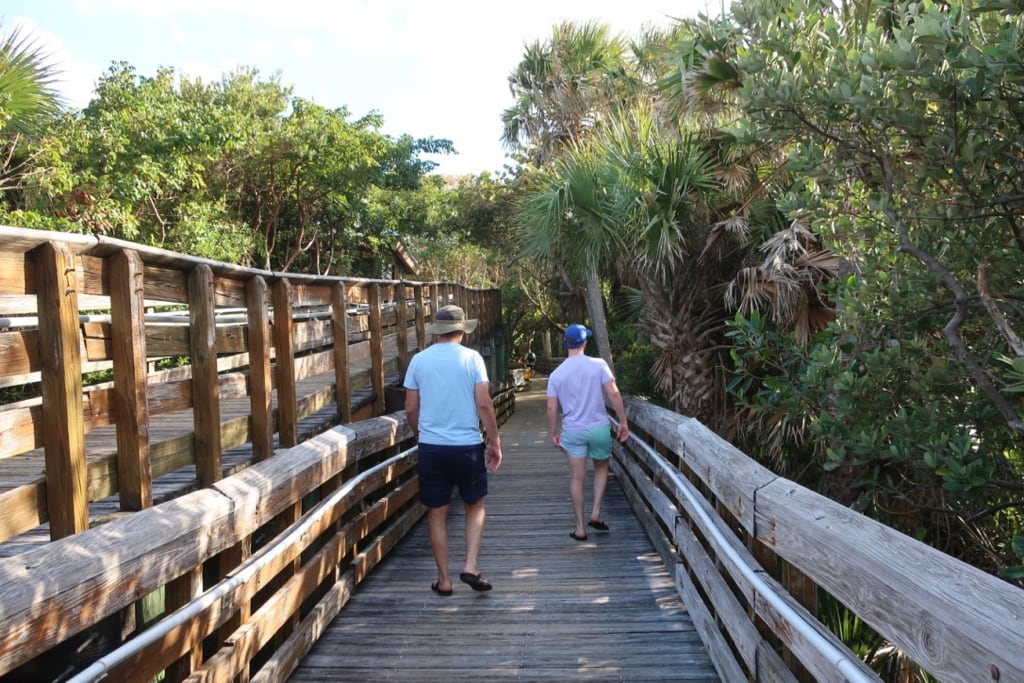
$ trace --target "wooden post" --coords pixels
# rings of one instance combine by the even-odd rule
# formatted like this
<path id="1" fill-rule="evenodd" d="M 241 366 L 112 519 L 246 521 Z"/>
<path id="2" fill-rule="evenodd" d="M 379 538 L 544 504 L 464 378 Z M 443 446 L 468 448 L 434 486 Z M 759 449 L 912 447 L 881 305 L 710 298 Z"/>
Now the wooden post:
<path id="1" fill-rule="evenodd" d="M 251 537 L 246 537 L 220 553 L 217 558 L 218 576 L 218 581 L 222 581 L 233 571 L 252 557 L 252 546 Z M 249 622 L 251 615 L 251 601 L 245 601 L 240 606 L 238 610 L 220 627 L 217 638 L 220 644 L 228 640 L 235 631 L 244 624 Z M 244 679 L 248 680 L 247 671 Z"/>
<path id="2" fill-rule="evenodd" d="M 782 577 L 781 581 L 791 595 L 813 615 L 818 615 L 818 587 L 809 577 L 789 562 L 782 561 Z M 798 679 L 803 683 L 812 683 L 816 679 L 801 663 L 787 647 L 783 652 L 783 658 L 791 670 L 796 672 Z"/>
<path id="3" fill-rule="evenodd" d="M 277 380 L 277 407 L 279 438 L 279 445 L 285 449 L 298 444 L 297 394 L 290 280 L 282 278 L 273 283 L 272 292 L 274 312 L 273 336 L 276 355 L 275 373 Z"/>
<path id="4" fill-rule="evenodd" d="M 188 603 L 203 592 L 202 566 L 198 566 L 168 583 L 165 588 L 165 594 L 166 612 L 169 614 Z M 203 660 L 202 645 L 198 643 L 189 653 L 178 660 L 171 666 L 166 669 L 166 681 L 175 682 L 184 680 L 201 666 Z"/>
<path id="5" fill-rule="evenodd" d="M 418 284 L 414 286 L 415 314 L 415 322 L 417 345 L 417 351 L 422 350 L 426 347 L 425 316 L 423 285 Z"/>
<path id="6" fill-rule="evenodd" d="M 467 319 L 478 319 L 478 325 L 472 334 L 468 335 L 467 345 L 472 345 L 478 351 L 482 351 L 482 346 L 480 342 L 482 335 L 482 328 L 484 321 L 480 313 L 480 309 L 476 290 L 465 289 L 466 297 L 466 302 L 465 311 Z"/>
<path id="7" fill-rule="evenodd" d="M 273 455 L 273 435 L 274 431 L 272 401 L 273 386 L 271 371 L 271 353 L 270 322 L 267 305 L 268 288 L 265 279 L 260 276 L 255 276 L 246 283 L 246 297 L 248 326 L 247 345 L 249 356 L 249 371 L 251 418 L 251 435 L 254 461 L 261 461 Z"/>
<path id="8" fill-rule="evenodd" d="M 191 273 L 189 279 L 190 343 L 192 367 L 192 392 L 194 435 L 194 454 L 198 479 L 201 486 L 208 486 L 222 478 L 219 385 L 217 366 L 216 347 L 214 274 L 207 264 L 199 264 Z"/>
<path id="9" fill-rule="evenodd" d="M 352 421 L 352 398 L 348 350 L 347 305 L 347 285 L 343 282 L 335 284 L 332 288 L 332 312 L 333 354 L 335 370 L 335 398 L 338 411 L 338 418 L 343 423 L 348 423 Z"/>
<path id="10" fill-rule="evenodd" d="M 406 288 L 404 282 L 399 282 L 394 286 L 396 313 L 396 337 L 398 360 L 399 384 L 403 381 L 409 362 L 407 317 Z"/>
<path id="11" fill-rule="evenodd" d="M 382 318 L 380 288 L 379 283 L 371 283 L 367 290 L 369 309 L 369 338 L 371 357 L 371 380 L 374 393 L 373 410 L 373 416 L 383 415 L 385 411 L 385 381 Z"/>
<path id="12" fill-rule="evenodd" d="M 111 323 L 114 375 L 114 405 L 117 447 L 118 492 L 121 511 L 136 511 L 152 506 L 152 479 L 150 453 L 144 299 L 144 265 L 137 251 L 121 250 L 109 258 L 110 271 Z"/>
<path id="13" fill-rule="evenodd" d="M 46 473 L 46 497 L 51 539 L 56 540 L 87 529 L 89 521 L 86 459 L 84 441 L 83 404 L 76 275 L 74 257 L 65 245 L 49 241 L 34 250 L 39 323 L 39 355 L 43 409 L 42 426 Z"/>

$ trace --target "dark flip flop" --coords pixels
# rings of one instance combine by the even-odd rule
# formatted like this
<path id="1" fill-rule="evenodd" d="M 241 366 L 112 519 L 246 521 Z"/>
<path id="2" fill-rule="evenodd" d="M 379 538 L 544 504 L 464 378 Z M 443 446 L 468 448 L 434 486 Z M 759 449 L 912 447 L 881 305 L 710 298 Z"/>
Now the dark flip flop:
<path id="1" fill-rule="evenodd" d="M 452 589 L 444 590 L 440 589 L 438 584 L 439 583 L 435 582 L 431 584 L 431 590 L 440 596 L 450 596 L 454 593 Z"/>
<path id="2" fill-rule="evenodd" d="M 581 535 L 577 535 L 575 531 L 571 531 L 569 535 L 572 538 L 577 541 L 584 541 L 588 540 L 588 536 L 585 534 Z"/>
<path id="3" fill-rule="evenodd" d="M 609 531 L 609 527 L 604 521 L 600 520 L 592 520 L 588 522 L 588 526 L 597 530 L 602 531 Z"/>
<path id="4" fill-rule="evenodd" d="M 482 592 L 491 590 L 492 586 L 488 580 L 481 575 L 464 572 L 460 574 L 460 580 L 470 586 L 475 591 Z"/>

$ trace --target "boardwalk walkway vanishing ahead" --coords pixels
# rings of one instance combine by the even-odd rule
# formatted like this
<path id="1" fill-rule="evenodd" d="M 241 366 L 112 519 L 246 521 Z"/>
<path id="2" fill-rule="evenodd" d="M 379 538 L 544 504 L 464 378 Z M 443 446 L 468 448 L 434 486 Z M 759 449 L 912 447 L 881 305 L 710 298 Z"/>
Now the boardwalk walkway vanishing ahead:
<path id="1" fill-rule="evenodd" d="M 534 680 L 717 681 L 716 673 L 667 571 L 629 507 L 615 476 L 611 476 L 602 515 L 612 529 L 607 533 L 591 532 L 586 543 L 568 537 L 573 526 L 564 456 L 555 450 L 546 433 L 544 379 L 535 379 L 531 391 L 518 395 L 515 414 L 501 429 L 505 460 L 499 472 L 491 476 L 480 568 L 496 587 L 490 593 L 475 593 L 458 579 L 464 547 L 461 503 L 456 492 L 449 519 L 450 559 L 455 591 L 451 597 L 438 597 L 429 588 L 436 572 L 429 545 L 425 517 L 362 585 L 290 679 L 297 682 L 395 680 L 418 681 L 486 681 L 504 679 Z M 589 470 L 586 489 L 587 511 L 591 500 Z"/>

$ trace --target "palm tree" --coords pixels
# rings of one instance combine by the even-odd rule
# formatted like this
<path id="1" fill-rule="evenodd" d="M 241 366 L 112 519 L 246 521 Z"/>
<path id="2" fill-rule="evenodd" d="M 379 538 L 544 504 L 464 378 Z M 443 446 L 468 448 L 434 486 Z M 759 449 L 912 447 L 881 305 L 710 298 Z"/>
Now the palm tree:
<path id="1" fill-rule="evenodd" d="M 729 364 L 726 325 L 736 311 L 767 310 L 778 325 L 805 339 L 832 315 L 816 296 L 816 284 L 835 274 L 839 262 L 834 254 L 818 249 L 812 235 L 801 222 L 792 223 L 779 209 L 774 199 L 789 184 L 783 152 L 732 133 L 729 127 L 741 118 L 734 95 L 743 78 L 729 60 L 736 39 L 735 28 L 726 21 L 702 19 L 682 22 L 668 32 L 652 33 L 633 46 L 642 77 L 651 85 L 651 104 L 635 108 L 629 117 L 620 117 L 601 135 L 602 154 L 621 169 L 619 196 L 628 213 L 608 219 L 625 225 L 619 268 L 636 281 L 642 303 L 641 325 L 661 354 L 653 370 L 661 388 L 678 411 L 696 416 L 728 436 L 738 419 L 727 397 L 725 370 Z"/>
<path id="2" fill-rule="evenodd" d="M 623 213 L 616 205 L 620 200 L 618 194 L 617 169 L 595 154 L 595 148 L 589 145 L 574 145 L 571 149 L 550 163 L 548 169 L 536 173 L 519 208 L 523 246 L 525 255 L 545 258 L 555 266 L 570 287 L 579 282 L 585 283 L 583 291 L 599 354 L 613 367 L 600 274 L 610 271 L 622 247 L 621 234 L 614 217 Z"/>
<path id="3" fill-rule="evenodd" d="M 561 276 L 571 293 L 582 292 L 601 357 L 612 363 L 603 297 L 602 279 L 610 251 L 614 249 L 614 226 L 601 221 L 596 206 L 607 199 L 598 193 L 585 196 L 577 192 L 591 184 L 587 176 L 598 171 L 587 158 L 587 140 L 592 133 L 617 110 L 628 105 L 640 82 L 633 76 L 626 43 L 604 25 L 592 22 L 581 25 L 566 22 L 554 27 L 551 40 L 528 45 L 522 60 L 508 80 L 516 103 L 503 113 L 505 146 L 537 168 L 547 168 L 532 182 L 538 196 L 525 203 L 521 212 L 528 254 L 545 256 Z M 562 245 L 577 244 L 582 238 L 589 247 L 585 249 L 564 249 Z M 562 163 L 563 155 L 573 157 Z"/>
<path id="4" fill-rule="evenodd" d="M 4 27 L 0 24 L 0 151 L 3 161 L 0 165 L 0 192 L 24 186 L 24 155 L 19 154 L 18 143 L 25 136 L 38 136 L 60 113 L 64 106 L 55 88 L 56 71 L 38 42 L 17 28 L 4 34 Z"/>
<path id="5" fill-rule="evenodd" d="M 775 204 L 776 186 L 785 180 L 780 168 L 782 159 L 768 150 L 747 147 L 726 135 L 667 130 L 650 107 L 640 107 L 606 127 L 592 146 L 590 167 L 598 171 L 567 176 L 593 182 L 568 184 L 573 199 L 597 197 L 602 200 L 575 204 L 576 214 L 587 215 L 592 225 L 603 226 L 603 231 L 581 231 L 569 247 L 577 253 L 600 255 L 602 268 L 616 268 L 620 279 L 634 281 L 643 302 L 640 324 L 661 354 L 654 368 L 661 389 L 679 411 L 697 417 L 728 435 L 736 421 L 729 404 L 723 368 L 727 367 L 726 324 L 737 310 L 766 309 L 779 326 L 794 331 L 805 341 L 831 314 L 816 296 L 818 282 L 835 275 L 839 259 L 816 246 L 812 235 L 801 222 L 790 223 Z M 578 162 L 579 154 L 567 157 Z"/>
<path id="6" fill-rule="evenodd" d="M 570 146 L 582 142 L 590 130 L 607 115 L 637 83 L 626 66 L 627 46 L 623 39 L 611 34 L 608 26 L 594 22 L 577 25 L 570 21 L 554 26 L 550 41 L 537 41 L 527 46 L 521 61 L 509 78 L 510 89 L 516 103 L 503 112 L 503 141 L 507 149 L 536 166 L 544 165 Z"/>

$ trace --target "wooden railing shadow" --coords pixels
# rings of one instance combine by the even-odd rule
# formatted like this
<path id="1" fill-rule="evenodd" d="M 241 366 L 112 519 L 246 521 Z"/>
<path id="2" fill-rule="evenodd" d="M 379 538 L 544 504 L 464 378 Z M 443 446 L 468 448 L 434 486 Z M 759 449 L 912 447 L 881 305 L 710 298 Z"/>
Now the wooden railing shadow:
<path id="1" fill-rule="evenodd" d="M 423 512 L 415 498 L 414 452 L 395 458 L 410 438 L 396 387 L 412 353 L 426 345 L 425 326 L 440 303 L 456 302 L 481 323 L 465 343 L 485 353 L 492 378 L 505 378 L 500 291 L 473 289 L 454 284 L 321 277 L 258 271 L 103 238 L 0 227 L 0 389 L 26 391 L 30 397 L 0 405 L 0 544 L 48 528 L 51 543 L 30 543 L 0 561 L 0 675 L 16 681 L 67 674 L 127 643 L 156 639 L 110 668 L 119 677 L 139 681 L 163 671 L 166 680 L 183 680 L 199 671 L 228 669 L 246 678 L 274 658 L 287 658 L 299 634 L 348 592 Z M 166 502 L 154 507 L 154 480 L 183 470 L 190 481 Z M 320 501 L 341 492 L 317 529 L 286 537 Z M 514 408 L 514 391 L 502 380 L 491 388 L 501 420 Z M 98 526 L 90 511 L 111 499 L 123 513 Z M 179 423 L 173 436 L 156 438 L 151 426 L 164 415 Z M 206 606 L 201 598 L 219 585 L 225 594 Z M 242 587 L 231 582 L 241 572 L 253 579 Z M 160 624 L 174 624 L 167 635 L 154 638 Z M 183 610 L 199 610 L 186 621 L 176 622 Z M 240 403 L 245 409 L 229 415 L 222 408 Z M 315 431 L 301 426 L 320 414 Z M 244 456 L 229 463 L 225 456 L 235 450 Z"/>

